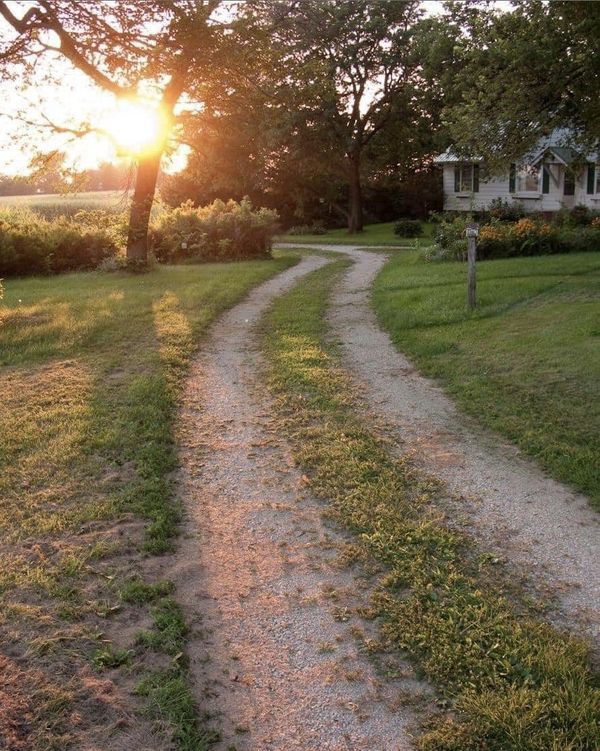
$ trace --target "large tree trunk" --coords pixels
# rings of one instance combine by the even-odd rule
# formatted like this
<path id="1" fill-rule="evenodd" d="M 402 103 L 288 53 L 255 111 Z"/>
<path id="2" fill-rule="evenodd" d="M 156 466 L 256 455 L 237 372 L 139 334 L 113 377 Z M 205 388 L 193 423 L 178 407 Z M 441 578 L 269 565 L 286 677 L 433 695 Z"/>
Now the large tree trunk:
<path id="1" fill-rule="evenodd" d="M 348 153 L 349 165 L 349 202 L 348 225 L 348 233 L 353 234 L 363 231 L 363 219 L 362 194 L 360 172 L 360 152 Z"/>
<path id="2" fill-rule="evenodd" d="M 139 158 L 133 199 L 130 214 L 127 245 L 127 261 L 146 263 L 148 253 L 148 232 L 150 216 L 157 184 L 161 158 L 165 148 L 171 124 L 174 108 L 183 90 L 185 83 L 185 73 L 181 71 L 175 71 L 165 87 L 160 105 L 164 118 L 169 124 L 169 128 L 165 123 L 162 141 L 151 152 Z"/>
<path id="3" fill-rule="evenodd" d="M 142 262 L 147 261 L 148 245 L 148 232 L 150 216 L 159 172 L 161 155 L 158 151 L 139 158 L 134 193 L 130 213 L 127 244 L 127 261 Z"/>

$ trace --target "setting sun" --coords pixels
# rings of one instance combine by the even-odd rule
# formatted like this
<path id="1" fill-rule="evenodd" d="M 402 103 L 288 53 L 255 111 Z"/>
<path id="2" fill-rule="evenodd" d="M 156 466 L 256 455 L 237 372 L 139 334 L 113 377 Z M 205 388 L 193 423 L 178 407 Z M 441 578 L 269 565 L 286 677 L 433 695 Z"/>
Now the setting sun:
<path id="1" fill-rule="evenodd" d="M 150 152 L 161 147 L 166 134 L 167 124 L 164 115 L 156 108 L 149 103 L 138 100 L 121 100 L 107 119 L 105 126 L 107 132 L 120 150 L 129 155 L 137 155 Z"/>

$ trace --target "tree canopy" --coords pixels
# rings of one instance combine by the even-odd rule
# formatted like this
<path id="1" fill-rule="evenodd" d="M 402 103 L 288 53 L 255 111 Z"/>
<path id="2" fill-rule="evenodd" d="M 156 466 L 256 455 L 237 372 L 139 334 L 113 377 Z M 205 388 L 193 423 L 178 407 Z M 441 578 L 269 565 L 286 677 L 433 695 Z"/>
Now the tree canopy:
<path id="1" fill-rule="evenodd" d="M 389 3 L 382 0 L 249 0 L 243 7 L 236 26 L 237 66 L 230 66 L 226 83 L 217 81 L 206 101 L 206 108 L 188 123 L 188 139 L 196 147 L 184 179 L 170 181 L 176 186 L 199 197 L 207 190 L 217 194 L 233 185 L 252 195 L 254 189 L 278 201 L 277 205 L 302 217 L 306 207 L 313 216 L 322 207 L 345 221 L 352 232 L 362 229 L 365 182 L 371 191 L 408 172 L 425 168 L 442 143 L 438 140 L 440 111 L 445 99 L 440 89 L 441 74 L 453 49 L 444 24 L 434 18 L 423 19 L 419 1 Z"/>
<path id="2" fill-rule="evenodd" d="M 14 80 L 16 73 L 24 80 L 33 75 L 40 57 L 62 57 L 86 75 L 97 86 L 121 98 L 146 98 L 153 102 L 160 113 L 163 126 L 161 135 L 151 149 L 138 157 L 127 250 L 129 259 L 145 260 L 147 252 L 147 228 L 161 160 L 177 117 L 176 106 L 182 95 L 213 71 L 220 37 L 220 27 L 214 16 L 222 0 L 146 0 L 142 3 L 128 0 L 108 4 L 102 0 L 87 0 L 83 3 L 66 0 L 34 0 L 25 4 L 0 0 L 0 16 L 5 20 L 0 49 L 0 69 L 3 76 Z M 83 135 L 93 127 L 87 126 L 74 133 Z"/>
<path id="3" fill-rule="evenodd" d="M 524 155 L 545 135 L 557 128 L 564 129 L 566 145 L 579 146 L 585 150 L 595 150 L 600 140 L 600 3 L 529 0 L 520 0 L 509 10 L 485 9 L 461 3 L 448 3 L 452 21 L 462 32 L 456 52 L 461 65 L 452 82 L 460 97 L 446 110 L 446 120 L 453 139 L 462 155 L 483 157 L 492 169 L 505 167 L 507 163 Z"/>

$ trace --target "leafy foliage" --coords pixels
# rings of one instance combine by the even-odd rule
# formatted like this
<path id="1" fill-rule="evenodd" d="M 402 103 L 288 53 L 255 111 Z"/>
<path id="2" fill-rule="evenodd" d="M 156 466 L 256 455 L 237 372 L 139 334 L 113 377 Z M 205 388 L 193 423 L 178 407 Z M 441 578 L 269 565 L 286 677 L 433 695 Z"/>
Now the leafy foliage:
<path id="1" fill-rule="evenodd" d="M 184 187 L 202 203 L 214 197 L 266 194 L 281 212 L 286 227 L 322 218 L 331 226 L 345 224 L 353 231 L 362 229 L 363 186 L 378 187 L 388 176 L 411 173 L 421 155 L 431 153 L 432 135 L 439 129 L 439 118 L 429 114 L 442 97 L 433 97 L 429 80 L 447 59 L 434 41 L 433 22 L 422 20 L 419 2 L 389 2 L 382 0 L 308 0 L 252 0 L 243 4 L 236 37 L 242 56 L 226 86 L 211 84 L 206 111 L 190 123 L 191 141 L 198 145 L 198 155 L 192 158 L 185 180 L 169 180 L 170 202 L 181 200 Z M 439 56 L 438 65 L 424 65 L 433 48 Z M 397 209 L 382 218 L 391 219 L 401 213 Z"/>
<path id="2" fill-rule="evenodd" d="M 482 259 L 543 255 L 561 253 L 591 252 L 600 250 L 600 226 L 561 226 L 555 223 L 550 223 L 536 217 L 522 217 L 516 222 L 509 222 L 493 219 L 481 227 L 477 247 L 478 257 Z M 469 216 L 458 216 L 441 222 L 436 229 L 436 246 L 426 251 L 426 257 L 432 260 L 462 260 L 466 257 L 467 243 L 465 237 L 465 229 L 470 220 Z"/>
<path id="3" fill-rule="evenodd" d="M 394 234 L 400 237 L 407 238 L 420 237 L 423 233 L 423 226 L 419 220 L 407 219 L 401 219 L 396 222 L 394 226 Z"/>
<path id="4" fill-rule="evenodd" d="M 456 47 L 459 64 L 453 84 L 460 96 L 447 110 L 446 115 L 457 150 L 464 156 L 477 155 L 494 171 L 529 152 L 542 136 L 557 128 L 565 131 L 565 144 L 580 147 L 582 151 L 595 151 L 600 134 L 600 80 L 597 75 L 597 60 L 600 53 L 600 5 L 596 3 L 529 0 L 513 4 L 510 11 L 472 3 L 451 3 L 451 22 L 462 31 Z"/>
<path id="5" fill-rule="evenodd" d="M 490 217 L 502 221 L 517 221 L 526 216 L 526 212 L 521 202 L 511 201 L 499 197 L 492 200 L 487 211 Z"/>
<path id="6" fill-rule="evenodd" d="M 47 220 L 31 212 L 20 210 L 2 210 L 0 214 L 0 274 L 7 276 L 43 275 L 61 273 L 66 271 L 92 269 L 96 267 L 104 260 L 117 254 L 118 249 L 117 244 L 109 231 L 89 225 L 84 225 L 64 219 Z"/>
<path id="7" fill-rule="evenodd" d="M 199 261 L 265 258 L 270 256 L 272 239 L 276 231 L 278 218 L 276 212 L 268 209 L 254 209 L 250 201 L 246 198 L 239 203 L 232 200 L 225 202 L 218 200 L 205 207 L 195 208 L 190 200 L 171 212 L 165 212 L 158 220 L 152 230 L 152 239 L 155 255 L 159 261 L 170 262 L 191 259 Z"/>
<path id="8" fill-rule="evenodd" d="M 312 224 L 298 225 L 290 227 L 286 232 L 286 234 L 294 236 L 311 235 L 323 235 L 328 232 L 322 223 L 316 222 Z"/>

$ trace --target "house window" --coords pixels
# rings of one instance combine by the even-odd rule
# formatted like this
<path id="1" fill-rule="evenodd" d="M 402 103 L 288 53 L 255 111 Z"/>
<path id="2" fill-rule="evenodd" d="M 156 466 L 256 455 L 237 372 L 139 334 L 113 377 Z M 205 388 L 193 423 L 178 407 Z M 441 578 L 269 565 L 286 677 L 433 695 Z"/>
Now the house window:
<path id="1" fill-rule="evenodd" d="M 600 166 L 590 162 L 587 166 L 587 184 L 586 191 L 587 195 L 600 194 Z"/>
<path id="2" fill-rule="evenodd" d="M 456 165 L 454 169 L 454 192 L 459 193 L 479 192 L 479 165 L 465 164 L 467 165 Z"/>
<path id="3" fill-rule="evenodd" d="M 516 192 L 540 192 L 540 169 L 538 166 L 528 165 L 519 165 L 516 170 Z"/>

